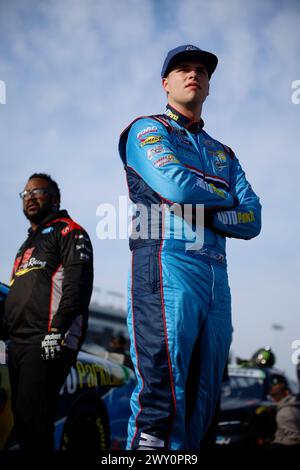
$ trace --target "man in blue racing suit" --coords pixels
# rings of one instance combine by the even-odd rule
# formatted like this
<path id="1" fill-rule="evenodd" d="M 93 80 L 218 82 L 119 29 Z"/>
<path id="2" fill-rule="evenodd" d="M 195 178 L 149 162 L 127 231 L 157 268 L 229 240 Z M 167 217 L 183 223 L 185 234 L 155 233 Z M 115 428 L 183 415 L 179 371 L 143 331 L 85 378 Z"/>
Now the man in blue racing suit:
<path id="1" fill-rule="evenodd" d="M 133 217 L 130 244 L 132 252 L 132 265 L 129 283 L 128 326 L 131 339 L 131 354 L 137 378 L 137 385 L 131 397 L 132 414 L 128 427 L 128 449 L 167 449 L 178 450 L 197 449 L 214 413 L 232 337 L 230 289 L 228 283 L 225 245 L 227 237 L 250 239 L 258 235 L 261 228 L 261 208 L 258 197 L 253 191 L 237 158 L 231 149 L 213 138 L 204 131 L 201 117 L 202 105 L 209 93 L 209 80 L 217 65 L 217 56 L 193 46 L 178 46 L 169 53 L 162 68 L 162 85 L 167 94 L 168 104 L 165 114 L 138 118 L 122 133 L 119 145 L 120 154 L 125 167 L 130 197 L 137 207 Z"/>

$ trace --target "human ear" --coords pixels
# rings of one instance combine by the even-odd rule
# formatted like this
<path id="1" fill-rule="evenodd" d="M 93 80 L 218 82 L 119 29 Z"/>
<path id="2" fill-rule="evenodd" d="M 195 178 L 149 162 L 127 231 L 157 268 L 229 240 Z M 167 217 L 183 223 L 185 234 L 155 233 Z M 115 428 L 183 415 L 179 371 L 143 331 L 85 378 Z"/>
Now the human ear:
<path id="1" fill-rule="evenodd" d="M 165 92 L 168 93 L 169 89 L 168 91 L 168 78 L 163 78 L 162 81 L 162 86 Z"/>

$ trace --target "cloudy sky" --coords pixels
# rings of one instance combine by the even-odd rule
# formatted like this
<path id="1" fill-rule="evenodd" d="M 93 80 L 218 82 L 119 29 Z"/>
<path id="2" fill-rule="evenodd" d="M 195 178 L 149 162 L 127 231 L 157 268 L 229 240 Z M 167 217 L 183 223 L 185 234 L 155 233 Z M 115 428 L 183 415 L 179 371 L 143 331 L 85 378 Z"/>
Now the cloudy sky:
<path id="1" fill-rule="evenodd" d="M 0 180 L 1 212 L 1 243 L 0 280 L 8 282 L 12 261 L 18 247 L 24 241 L 27 226 L 18 196 L 30 174 L 37 171 L 48 172 L 59 182 L 63 196 L 62 206 L 91 233 L 95 253 L 95 282 L 98 287 L 125 293 L 129 256 L 126 240 L 98 240 L 96 229 L 100 219 L 96 208 L 103 203 L 115 204 L 117 214 L 119 197 L 127 195 L 124 173 L 117 151 L 118 135 L 135 116 L 162 112 L 166 101 L 159 82 L 161 65 L 168 50 L 181 44 L 194 44 L 219 55 L 219 66 L 211 81 L 211 94 L 204 106 L 203 115 L 208 133 L 232 147 L 239 157 L 256 192 L 260 195 L 263 207 L 263 231 L 258 238 L 250 242 L 233 240 L 228 241 L 229 274 L 233 298 L 234 339 L 232 348 L 235 355 L 246 357 L 261 345 L 272 344 L 278 357 L 278 365 L 294 375 L 292 342 L 300 338 L 299 300 L 299 242 L 300 222 L 298 205 L 300 106 L 292 102 L 293 82 L 300 79 L 299 46 L 300 5 L 298 1 L 256 0 L 251 2 L 236 0 L 98 0 L 0 0 L 0 79 L 6 84 L 6 104 L 0 104 L 0 138 L 1 160 Z M 283 331 L 272 329 L 273 324 L 283 325 Z"/>

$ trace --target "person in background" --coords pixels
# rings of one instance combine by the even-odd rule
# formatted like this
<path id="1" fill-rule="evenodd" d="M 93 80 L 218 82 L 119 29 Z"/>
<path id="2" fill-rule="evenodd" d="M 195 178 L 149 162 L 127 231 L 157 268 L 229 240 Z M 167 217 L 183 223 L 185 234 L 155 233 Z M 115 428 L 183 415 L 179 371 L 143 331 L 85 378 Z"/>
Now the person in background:
<path id="1" fill-rule="evenodd" d="M 286 382 L 281 380 L 271 386 L 270 393 L 271 396 L 277 405 L 276 422 L 277 427 L 273 441 L 271 445 L 272 450 L 296 450 L 300 452 L 300 399 L 299 395 L 295 396 L 290 393 Z"/>
<path id="2" fill-rule="evenodd" d="M 108 344 L 107 349 L 110 358 L 115 360 L 120 363 L 128 367 L 133 369 L 132 361 L 129 354 L 129 350 L 128 341 L 122 333 L 119 333 L 113 336 L 112 336 Z"/>
<path id="3" fill-rule="evenodd" d="M 88 320 L 88 310 L 93 284 L 93 257 L 92 246 L 87 232 L 73 220 L 65 210 L 60 210 L 60 191 L 58 185 L 48 174 L 36 173 L 31 175 L 20 195 L 23 205 L 23 211 L 30 224 L 27 238 L 17 253 L 12 271 L 9 294 L 6 300 L 3 324 L 6 336 L 10 339 L 8 347 L 8 360 L 15 433 L 21 450 L 27 453 L 51 453 L 54 449 L 54 440 L 53 435 L 55 414 L 59 392 L 76 358 L 85 336 Z"/>
<path id="4" fill-rule="evenodd" d="M 122 333 L 115 334 L 117 335 L 112 336 L 108 344 L 108 348 L 107 346 L 108 351 L 114 353 L 125 354 L 126 348 L 126 343 L 127 343 L 126 339 Z"/>

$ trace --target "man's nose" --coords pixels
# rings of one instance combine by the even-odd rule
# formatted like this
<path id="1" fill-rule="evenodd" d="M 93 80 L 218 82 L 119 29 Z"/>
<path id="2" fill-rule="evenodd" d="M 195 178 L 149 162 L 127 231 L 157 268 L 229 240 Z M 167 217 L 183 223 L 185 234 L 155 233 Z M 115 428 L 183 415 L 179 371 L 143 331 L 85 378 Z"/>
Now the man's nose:
<path id="1" fill-rule="evenodd" d="M 196 69 L 191 69 L 189 72 L 188 77 L 191 78 L 198 80 L 196 79 L 198 79 L 198 75 Z"/>

